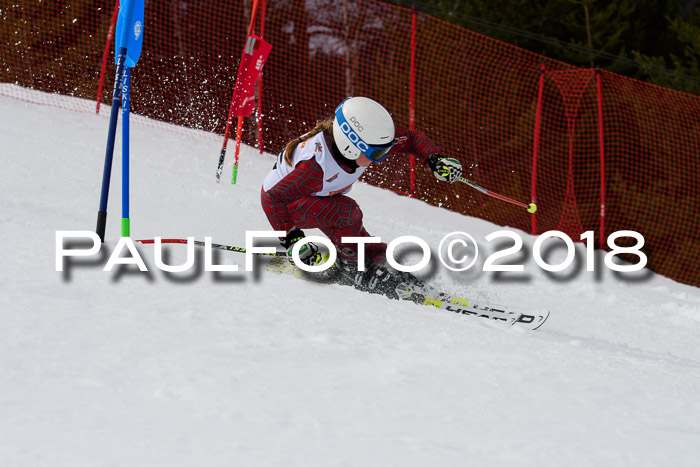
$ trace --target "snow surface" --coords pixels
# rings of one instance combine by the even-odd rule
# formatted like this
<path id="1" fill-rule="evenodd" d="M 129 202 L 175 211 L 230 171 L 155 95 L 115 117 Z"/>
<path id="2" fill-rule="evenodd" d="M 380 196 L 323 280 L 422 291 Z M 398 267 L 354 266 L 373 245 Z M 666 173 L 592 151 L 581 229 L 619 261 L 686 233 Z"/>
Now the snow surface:
<path id="1" fill-rule="evenodd" d="M 382 465 L 387 466 L 700 465 L 700 290 L 651 274 L 630 281 L 601 268 L 590 274 L 583 265 L 553 277 L 538 270 L 532 259 L 525 261 L 525 273 L 453 273 L 440 266 L 428 276 L 433 284 L 471 298 L 552 310 L 550 319 L 538 332 L 501 327 L 483 320 L 361 293 L 348 287 L 316 284 L 266 272 L 261 262 L 256 273 L 204 273 L 202 255 L 190 273 L 167 274 L 155 269 L 152 245 L 138 247 L 151 272 L 143 273 L 132 267 L 101 271 L 119 236 L 121 167 L 117 143 L 109 209 L 107 244 L 101 259 L 75 260 L 65 273 L 55 271 L 55 231 L 95 229 L 108 119 L 0 97 L 0 218 L 3 227 L 0 308 L 0 465 L 7 466 L 268 466 Z M 259 204 L 260 185 L 274 158 L 243 146 L 238 185 L 213 182 L 221 141 L 204 133 L 179 131 L 132 121 L 132 237 L 213 237 L 214 242 L 243 245 L 246 230 L 270 230 Z M 368 231 L 389 240 L 406 234 L 425 238 L 435 251 L 444 234 L 458 230 L 470 232 L 486 248 L 485 235 L 503 228 L 358 183 L 351 194 L 363 208 Z M 217 263 L 245 265 L 243 254 L 217 252 Z M 168 247 L 170 265 L 185 261 L 185 246 Z M 528 258 L 534 238 L 522 233 L 528 250 L 519 259 Z M 232 150 L 230 145 L 224 178 L 230 177 Z M 476 191 L 472 202 L 484 201 Z"/>

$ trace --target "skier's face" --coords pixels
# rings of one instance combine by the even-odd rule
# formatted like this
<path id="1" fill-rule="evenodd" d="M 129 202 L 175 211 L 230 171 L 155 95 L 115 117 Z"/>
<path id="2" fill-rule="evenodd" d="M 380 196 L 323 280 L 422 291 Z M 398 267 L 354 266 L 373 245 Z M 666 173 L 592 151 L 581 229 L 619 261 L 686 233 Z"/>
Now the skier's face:
<path id="1" fill-rule="evenodd" d="M 366 167 L 370 165 L 371 164 L 371 160 L 363 153 L 356 161 L 357 165 L 361 167 Z"/>

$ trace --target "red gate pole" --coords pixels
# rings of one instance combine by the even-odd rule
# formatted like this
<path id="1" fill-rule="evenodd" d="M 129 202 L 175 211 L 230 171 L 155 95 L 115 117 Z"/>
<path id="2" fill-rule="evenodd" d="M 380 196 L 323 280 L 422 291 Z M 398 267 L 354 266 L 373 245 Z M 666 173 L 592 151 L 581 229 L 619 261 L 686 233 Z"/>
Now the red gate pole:
<path id="1" fill-rule="evenodd" d="M 228 137 L 230 133 L 230 129 L 232 124 L 232 120 L 234 105 L 235 90 L 230 105 L 224 136 L 224 139 L 221 152 L 219 164 L 219 168 L 217 171 L 217 183 L 220 178 L 220 169 L 222 168 L 226 150 Z M 235 183 L 237 173 L 239 152 L 242 123 L 242 117 L 238 117 L 236 141 L 237 140 L 232 179 L 232 184 Z M 245 40 L 243 49 L 244 51 L 247 44 L 248 38 L 253 32 L 258 4 L 258 0 L 253 0 L 251 19 Z"/>
<path id="2" fill-rule="evenodd" d="M 258 139 L 259 151 L 262 156 L 263 153 L 263 147 L 262 122 L 262 99 L 263 93 L 262 89 L 263 83 L 263 79 L 262 74 L 258 77 L 257 86 L 258 102 L 257 117 L 257 123 Z M 265 12 L 266 10 L 266 0 L 261 0 L 260 37 L 264 39 Z"/>
<path id="3" fill-rule="evenodd" d="M 109 30 L 108 29 L 107 39 L 103 56 L 103 59 L 98 86 L 96 105 L 96 114 L 99 114 L 101 102 L 101 97 L 102 93 L 107 62 L 117 20 L 119 9 L 120 0 L 117 0 L 114 8 Z"/>
<path id="4" fill-rule="evenodd" d="M 416 35 L 417 31 L 415 6 L 414 5 L 412 13 L 411 40 L 410 49 L 410 62 L 409 85 L 409 130 L 415 130 L 415 75 Z M 412 153 L 410 156 L 410 180 L 409 197 L 415 197 L 415 157 Z"/>
<path id="5" fill-rule="evenodd" d="M 234 166 L 232 175 L 232 179 L 231 183 L 235 184 L 236 182 L 241 138 L 243 119 L 244 118 L 239 116 L 237 124 L 236 141 L 234 157 Z M 251 19 L 246 37 L 246 45 L 249 36 L 251 35 L 254 29 L 255 22 L 257 11 L 258 4 L 258 0 L 253 0 L 253 6 L 252 10 Z M 232 99 L 232 103 L 231 110 L 233 110 L 233 96 Z"/>
<path id="6" fill-rule="evenodd" d="M 604 249 L 606 245 L 605 238 L 605 164 L 604 141 L 603 113 L 602 98 L 602 86 L 601 73 L 600 69 L 596 69 L 597 100 L 598 108 L 598 133 L 599 141 L 600 163 L 600 189 L 601 193 L 600 197 L 601 201 L 600 210 L 600 221 L 599 244 L 599 248 Z"/>
<path id="7" fill-rule="evenodd" d="M 542 103 L 545 72 L 545 67 L 543 63 L 540 72 L 535 120 L 533 151 L 533 158 L 531 180 L 531 202 L 537 204 L 536 197 L 537 169 L 537 161 L 539 153 L 540 144 L 541 124 Z M 537 232 L 536 213 L 533 213 L 531 223 L 531 234 L 536 236 Z"/>

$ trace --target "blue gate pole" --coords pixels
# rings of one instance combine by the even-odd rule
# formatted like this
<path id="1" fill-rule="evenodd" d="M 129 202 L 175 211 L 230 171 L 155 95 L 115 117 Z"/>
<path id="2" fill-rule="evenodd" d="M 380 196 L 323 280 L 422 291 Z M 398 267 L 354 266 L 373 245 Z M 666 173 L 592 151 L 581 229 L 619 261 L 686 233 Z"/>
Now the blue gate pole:
<path id="1" fill-rule="evenodd" d="M 108 200 L 113 158 L 114 147 L 121 95 L 121 87 L 128 54 L 128 45 L 130 41 L 132 27 L 137 26 L 134 32 L 138 31 L 138 36 L 134 40 L 140 38 L 143 7 L 143 0 L 120 0 L 120 22 L 117 27 L 118 39 L 115 43 L 118 49 L 116 64 L 117 65 L 114 86 L 104 167 L 96 232 L 104 244 L 106 225 Z M 138 2 L 139 20 L 138 25 L 132 23 L 135 7 Z M 137 43 L 138 54 L 140 54 L 141 42 Z M 138 61 L 138 56 L 134 59 Z"/>
<path id="2" fill-rule="evenodd" d="M 130 68 L 127 66 L 124 73 L 121 92 L 122 92 L 122 216 L 121 229 L 122 237 L 130 237 L 129 198 L 129 124 L 130 102 Z"/>

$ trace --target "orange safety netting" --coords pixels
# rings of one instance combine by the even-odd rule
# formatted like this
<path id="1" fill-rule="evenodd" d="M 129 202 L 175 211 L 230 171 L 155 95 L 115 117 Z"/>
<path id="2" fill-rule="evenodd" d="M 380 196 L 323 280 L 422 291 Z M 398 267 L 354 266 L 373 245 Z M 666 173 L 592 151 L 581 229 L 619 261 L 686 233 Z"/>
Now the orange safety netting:
<path id="1" fill-rule="evenodd" d="M 461 213 L 535 233 L 558 228 L 577 240 L 586 229 L 595 231 L 596 245 L 605 248 L 606 235 L 619 230 L 635 230 L 644 235 L 649 268 L 682 282 L 700 286 L 700 98 L 647 84 L 604 71 L 577 68 L 514 47 L 413 11 L 368 0 L 261 0 L 255 32 L 274 46 L 265 66 L 260 97 L 263 149 L 276 154 L 288 140 L 311 128 L 316 120 L 327 117 L 345 96 L 362 95 L 374 98 L 390 110 L 399 129 L 414 125 L 465 166 L 465 177 L 493 191 L 527 203 L 535 200 L 539 208 L 534 216 L 523 209 L 486 196 L 464 185 L 439 184 L 418 166 L 413 184 L 408 157 L 396 155 L 373 167 L 364 177 L 364 181 L 404 193 L 412 191 L 417 198 Z M 252 9 L 252 1 L 196 0 L 147 0 L 142 56 L 132 75 L 132 111 L 158 120 L 223 134 L 239 61 Z M 0 6 L 0 94 L 27 99 L 24 87 L 96 100 L 103 57 L 115 5 L 113 1 L 96 0 L 34 1 Z M 110 104 L 115 63 L 112 41 L 101 99 Z M 47 97 L 43 103 L 94 112 L 94 105 L 82 100 L 72 103 Z M 245 119 L 243 142 L 258 145 L 255 115 Z M 415 62 L 412 68 L 412 38 L 415 42 Z M 212 153 L 212 174 L 219 155 Z"/>

